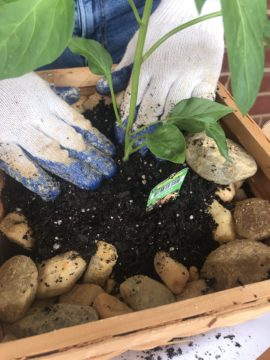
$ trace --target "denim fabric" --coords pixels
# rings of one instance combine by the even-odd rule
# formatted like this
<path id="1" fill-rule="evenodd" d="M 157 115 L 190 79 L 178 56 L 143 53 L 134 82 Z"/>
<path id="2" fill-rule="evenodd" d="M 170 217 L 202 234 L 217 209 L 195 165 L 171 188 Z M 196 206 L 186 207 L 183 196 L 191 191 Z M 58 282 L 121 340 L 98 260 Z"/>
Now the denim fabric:
<path id="1" fill-rule="evenodd" d="M 131 9 L 128 0 L 75 0 L 75 9 L 74 36 L 79 36 L 94 39 L 102 43 L 107 49 L 113 57 L 114 63 L 118 63 L 122 57 L 129 41 L 138 28 L 137 22 Z M 79 55 L 75 55 L 67 48 L 60 57 L 51 64 L 43 67 L 42 69 L 64 68 L 86 66 L 87 64 L 85 59 Z M 140 15 L 142 14 L 145 0 L 134 0 Z M 153 11 L 156 9 L 161 0 L 153 0 Z"/>

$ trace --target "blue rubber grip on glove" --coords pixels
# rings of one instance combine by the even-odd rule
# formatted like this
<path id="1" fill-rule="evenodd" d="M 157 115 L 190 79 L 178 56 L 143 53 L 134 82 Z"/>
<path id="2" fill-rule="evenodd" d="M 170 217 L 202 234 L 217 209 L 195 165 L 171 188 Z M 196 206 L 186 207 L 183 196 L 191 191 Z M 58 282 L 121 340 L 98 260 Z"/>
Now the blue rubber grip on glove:
<path id="1" fill-rule="evenodd" d="M 133 66 L 133 64 L 130 65 L 126 67 L 125 67 L 118 71 L 113 72 L 112 74 L 113 88 L 115 92 L 116 93 L 121 92 L 119 91 L 125 90 L 129 82 Z M 96 88 L 98 92 L 102 95 L 110 95 L 110 89 L 107 80 L 103 78 L 101 78 L 97 83 Z"/>
<path id="2" fill-rule="evenodd" d="M 58 196 L 60 192 L 60 188 L 59 183 L 46 173 L 43 169 L 36 165 L 37 172 L 35 177 L 29 177 L 22 176 L 22 174 L 13 167 L 1 160 L 0 161 L 0 168 L 7 174 L 13 178 L 34 193 L 38 194 L 44 201 L 49 201 L 53 200 Z"/>
<path id="3" fill-rule="evenodd" d="M 70 105 L 72 105 L 77 102 L 80 98 L 80 90 L 79 88 L 71 87 L 59 87 L 52 85 L 50 85 L 51 89 L 60 97 L 67 103 Z"/>

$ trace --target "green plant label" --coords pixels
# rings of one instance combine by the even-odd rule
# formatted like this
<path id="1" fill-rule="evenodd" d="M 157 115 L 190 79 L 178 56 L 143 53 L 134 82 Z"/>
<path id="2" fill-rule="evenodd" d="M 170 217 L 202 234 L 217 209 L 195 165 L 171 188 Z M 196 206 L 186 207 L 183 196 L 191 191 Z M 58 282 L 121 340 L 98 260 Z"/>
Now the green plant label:
<path id="1" fill-rule="evenodd" d="M 147 204 L 146 210 L 149 211 L 156 207 L 161 206 L 166 203 L 177 198 L 180 194 L 180 190 L 188 172 L 188 168 L 185 168 L 180 171 L 176 173 L 174 173 L 168 178 L 154 187 L 150 193 Z"/>

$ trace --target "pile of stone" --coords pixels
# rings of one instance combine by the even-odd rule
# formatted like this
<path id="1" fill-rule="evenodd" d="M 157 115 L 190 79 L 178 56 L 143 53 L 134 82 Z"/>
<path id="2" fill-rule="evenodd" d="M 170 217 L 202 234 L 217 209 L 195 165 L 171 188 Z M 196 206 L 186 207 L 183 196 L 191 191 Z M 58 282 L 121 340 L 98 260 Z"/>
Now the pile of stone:
<path id="1" fill-rule="evenodd" d="M 97 242 L 97 251 L 88 264 L 84 260 L 77 252 L 70 251 L 36 264 L 28 256 L 20 255 L 11 257 L 0 267 L 0 323 L 0 337 L 5 341 L 43 333 L 61 328 L 129 313 L 175 302 L 233 287 L 268 279 L 270 272 L 270 247 L 262 242 L 270 237 L 270 201 L 254 198 L 248 199 L 242 187 L 243 181 L 254 174 L 257 169 L 255 161 L 241 148 L 233 142 L 228 142 L 229 151 L 232 161 L 226 161 L 220 154 L 214 142 L 204 134 L 196 134 L 188 138 L 187 153 L 187 161 L 190 167 L 203 177 L 221 185 L 216 194 L 217 198 L 208 209 L 217 225 L 212 237 L 221 245 L 210 254 L 200 270 L 193 266 L 188 268 L 173 259 L 164 251 L 158 252 L 152 261 L 160 282 L 143 275 L 135 275 L 118 285 L 113 278 L 113 269 L 117 261 L 117 249 L 112 245 L 104 241 Z M 7 214 L 4 218 L 0 200 L 0 231 L 10 240 L 27 249 L 33 249 L 34 240 L 26 218 L 19 212 Z M 229 201 L 233 204 L 231 212 L 226 205 Z M 1 189 L 4 182 L 0 182 Z"/>

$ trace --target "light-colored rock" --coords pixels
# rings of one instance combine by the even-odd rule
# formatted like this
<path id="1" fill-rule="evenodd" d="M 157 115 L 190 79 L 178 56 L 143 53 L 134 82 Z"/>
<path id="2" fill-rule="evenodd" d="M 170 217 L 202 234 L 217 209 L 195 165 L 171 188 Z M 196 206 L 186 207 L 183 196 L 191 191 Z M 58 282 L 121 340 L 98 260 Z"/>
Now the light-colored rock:
<path id="1" fill-rule="evenodd" d="M 100 101 L 103 101 L 105 105 L 109 105 L 112 103 L 111 98 L 110 96 L 103 96 L 96 92 L 92 94 L 91 94 L 88 98 L 85 103 L 85 108 L 87 109 L 91 109 L 91 111 L 94 107 L 98 105 Z"/>
<path id="2" fill-rule="evenodd" d="M 155 254 L 154 261 L 154 266 L 157 273 L 168 288 L 170 290 L 175 294 L 180 294 L 183 290 L 189 278 L 189 271 L 185 266 L 178 262 L 172 259 L 169 254 L 163 251 L 161 251 Z"/>
<path id="3" fill-rule="evenodd" d="M 61 295 L 59 299 L 59 303 L 62 303 L 73 304 L 91 306 L 98 295 L 104 292 L 104 291 L 100 286 L 93 284 L 76 284 L 68 293 Z"/>
<path id="4" fill-rule="evenodd" d="M 240 146 L 231 140 L 227 139 L 229 154 L 231 162 L 226 160 L 220 153 L 216 144 L 215 141 L 204 133 L 197 133 L 187 137 L 186 160 L 189 166 L 202 177 L 210 181 L 223 185 L 228 185 L 235 182 L 246 179 L 254 175 L 257 170 L 257 166 L 255 160 Z"/>
<path id="5" fill-rule="evenodd" d="M 102 319 L 125 314 L 132 312 L 132 310 L 124 303 L 115 297 L 105 293 L 100 293 L 96 298 L 93 305 L 94 308 Z"/>
<path id="6" fill-rule="evenodd" d="M 248 284 L 264 280 L 269 277 L 270 265 L 270 247 L 257 241 L 247 240 L 236 240 L 223 245 L 222 245 L 211 253 L 207 258 L 201 270 L 201 277 L 213 280 L 213 288 L 216 290 L 221 290 L 230 288 L 244 284 Z"/>
<path id="7" fill-rule="evenodd" d="M 199 280 L 199 271 L 197 267 L 193 266 L 192 265 L 189 269 L 189 282 Z"/>
<path id="8" fill-rule="evenodd" d="M 69 291 L 74 285 L 82 275 L 86 267 L 85 261 L 81 258 L 77 252 L 73 251 L 70 251 L 65 253 L 55 256 L 38 264 L 38 274 L 39 272 L 38 281 L 37 298 L 42 299 L 61 295 Z"/>
<path id="9" fill-rule="evenodd" d="M 250 198 L 237 203 L 233 214 L 236 226 L 236 230 L 238 237 L 243 238 L 247 238 L 251 240 L 262 240 L 270 237 L 270 201 L 260 199 L 256 198 Z"/>
<path id="10" fill-rule="evenodd" d="M 34 300 L 37 289 L 37 280 L 38 274 L 36 266 L 30 258 L 25 256 L 19 255 L 20 256 L 15 256 L 6 261 L 0 268 L 0 287 L 1 291 L 0 296 L 0 320 L 8 322 L 14 322 L 21 318 L 26 312 Z"/>
<path id="11" fill-rule="evenodd" d="M 217 225 L 216 229 L 214 229 L 213 234 L 214 239 L 217 241 L 221 243 L 232 241 L 236 239 L 235 227 L 233 218 L 231 212 L 227 209 L 222 206 L 218 201 L 214 200 L 212 204 L 209 206 L 208 210 Z"/>
<path id="12" fill-rule="evenodd" d="M 219 187 L 215 193 L 223 202 L 231 202 L 233 199 L 235 195 L 235 189 L 234 184 L 231 184 L 225 187 Z"/>
<path id="13" fill-rule="evenodd" d="M 171 303 L 175 301 L 175 297 L 169 289 L 162 284 L 146 276 L 140 275 L 136 275 L 125 280 L 120 286 L 120 290 L 121 296 L 125 302 L 127 304 L 134 310 L 141 310 L 145 309 L 159 306 Z"/>
<path id="14" fill-rule="evenodd" d="M 112 101 L 111 96 L 107 96 L 101 95 L 96 92 L 95 93 L 89 96 L 84 105 L 84 109 L 90 109 L 92 110 L 101 100 L 106 104 L 104 105 L 108 105 L 112 104 Z M 117 93 L 115 97 L 116 97 L 116 102 L 118 106 L 120 106 L 122 102 L 123 98 L 125 94 L 125 91 L 120 91 L 122 92 Z"/>
<path id="15" fill-rule="evenodd" d="M 92 307 L 88 306 L 84 306 L 65 304 L 56 304 L 49 307 L 45 307 L 31 308 L 24 318 L 18 321 L 12 325 L 10 330 L 16 337 L 21 338 L 40 334 L 52 331 L 58 329 L 86 323 L 97 320 L 98 316 L 96 312 Z"/>
<path id="16" fill-rule="evenodd" d="M 242 181 L 238 181 L 233 184 L 236 191 L 240 189 L 240 187 L 241 189 L 244 183 L 244 180 L 240 180 Z"/>
<path id="17" fill-rule="evenodd" d="M 104 286 L 112 272 L 113 268 L 116 263 L 118 257 L 116 248 L 111 244 L 107 243 L 103 241 L 99 241 L 97 244 L 97 251 L 95 255 L 90 259 L 89 265 L 85 273 L 83 280 L 84 283 L 88 283 L 95 284 L 102 286 Z"/>
<path id="18" fill-rule="evenodd" d="M 6 215 L 0 224 L 0 230 L 9 240 L 14 242 L 19 245 L 29 250 L 33 248 L 34 244 L 34 240 L 32 235 L 32 231 L 29 226 L 26 217 L 21 213 L 17 212 L 13 212 Z"/>
<path id="19" fill-rule="evenodd" d="M 189 282 L 188 283 L 185 288 L 183 292 L 181 294 L 177 296 L 177 300 L 180 301 L 180 300 L 184 300 L 200 296 L 207 294 L 214 291 L 206 284 L 205 280 L 201 279 L 199 280 L 197 280 Z"/>

